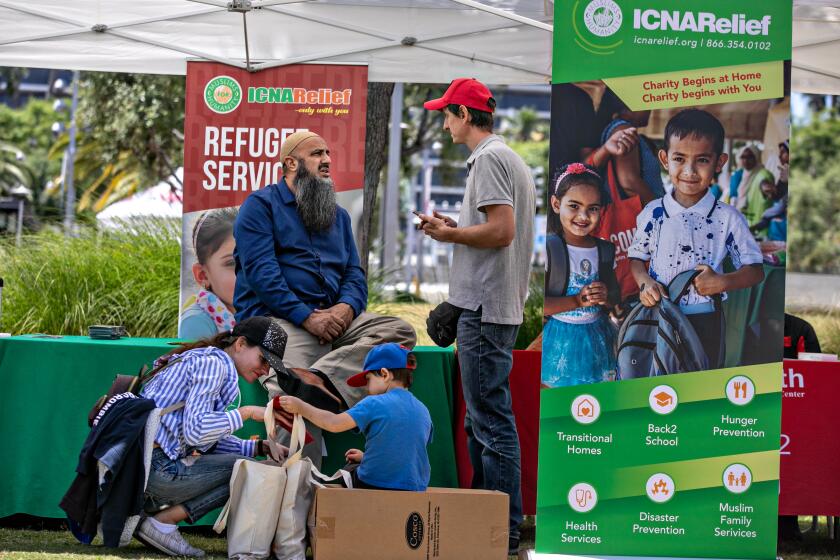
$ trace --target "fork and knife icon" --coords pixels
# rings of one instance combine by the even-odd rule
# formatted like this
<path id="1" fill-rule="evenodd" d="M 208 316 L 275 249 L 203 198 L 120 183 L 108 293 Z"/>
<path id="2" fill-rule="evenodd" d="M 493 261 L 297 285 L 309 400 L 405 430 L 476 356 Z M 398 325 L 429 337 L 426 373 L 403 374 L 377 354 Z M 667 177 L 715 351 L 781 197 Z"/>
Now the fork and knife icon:
<path id="1" fill-rule="evenodd" d="M 733 383 L 734 398 L 742 398 L 746 399 L 748 396 L 747 391 L 748 393 L 748 383 L 737 381 Z"/>

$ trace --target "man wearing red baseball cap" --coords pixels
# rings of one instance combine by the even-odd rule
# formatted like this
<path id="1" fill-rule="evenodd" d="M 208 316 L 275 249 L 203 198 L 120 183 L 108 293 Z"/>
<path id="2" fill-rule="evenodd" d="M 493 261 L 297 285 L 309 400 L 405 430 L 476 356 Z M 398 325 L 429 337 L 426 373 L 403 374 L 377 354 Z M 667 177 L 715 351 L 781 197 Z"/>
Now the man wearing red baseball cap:
<path id="1" fill-rule="evenodd" d="M 507 146 L 502 138 L 492 133 L 495 102 L 489 89 L 473 78 L 460 78 L 453 81 L 441 98 L 423 103 L 426 109 L 443 111 L 445 130 L 449 132 L 454 143 L 465 144 L 472 152 L 466 163 L 468 173 L 463 201 L 457 222 L 438 213 L 420 216 L 423 233 L 437 241 L 454 244 L 453 256 L 446 313 L 433 312 L 429 322 L 435 325 L 439 316 L 457 316 L 458 357 L 467 412 L 465 423 L 471 462 L 474 470 L 473 487 L 503 491 L 510 495 L 510 528 L 509 553 L 517 554 L 521 519 L 520 464 L 519 442 L 512 410 L 508 377 L 512 364 L 512 351 L 523 316 L 533 250 L 536 191 L 531 171 L 519 155 Z M 452 308 L 461 309 L 459 316 Z"/>

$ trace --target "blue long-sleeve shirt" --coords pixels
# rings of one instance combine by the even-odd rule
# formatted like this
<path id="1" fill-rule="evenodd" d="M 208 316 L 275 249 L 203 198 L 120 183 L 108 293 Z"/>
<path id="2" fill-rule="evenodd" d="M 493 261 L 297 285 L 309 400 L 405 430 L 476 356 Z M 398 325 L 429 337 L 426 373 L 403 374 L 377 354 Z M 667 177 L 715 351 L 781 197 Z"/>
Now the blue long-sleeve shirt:
<path id="1" fill-rule="evenodd" d="M 367 287 L 364 271 L 360 266 L 349 215 L 343 208 L 338 207 L 335 223 L 325 232 L 309 233 L 298 216 L 296 199 L 283 179 L 279 183 L 267 186 L 251 194 L 242 205 L 234 226 L 236 273 L 234 304 L 237 322 L 252 316 L 272 316 L 286 320 L 298 326 L 317 308 L 327 308 L 339 303 L 346 303 L 352 307 L 356 316 L 366 309 Z"/>

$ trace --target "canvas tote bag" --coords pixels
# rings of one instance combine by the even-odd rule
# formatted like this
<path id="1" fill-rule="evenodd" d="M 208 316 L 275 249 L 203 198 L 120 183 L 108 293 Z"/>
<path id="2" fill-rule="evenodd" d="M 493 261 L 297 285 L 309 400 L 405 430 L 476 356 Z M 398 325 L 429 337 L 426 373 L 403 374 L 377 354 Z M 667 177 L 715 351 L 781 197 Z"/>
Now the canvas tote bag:
<path id="1" fill-rule="evenodd" d="M 280 560 L 304 560 L 307 544 L 306 534 L 308 514 L 313 501 L 314 491 L 311 474 L 314 468 L 309 458 L 302 457 L 302 450 L 305 440 L 305 425 L 300 415 L 295 415 L 291 434 L 288 459 L 282 464 L 286 474 L 286 481 L 271 549 L 275 557 Z M 274 434 L 269 434 L 270 445 L 273 446 Z"/>
<path id="2" fill-rule="evenodd" d="M 235 463 L 230 482 L 230 496 L 213 527 L 217 533 L 222 533 L 227 526 L 228 557 L 240 560 L 262 560 L 270 556 L 287 481 L 287 470 L 279 462 L 282 457 L 279 445 L 275 443 L 276 433 L 272 406 L 270 401 L 266 408 L 265 422 L 266 430 L 269 435 L 270 459 L 260 462 L 242 459 Z M 302 420 L 296 422 L 302 425 Z"/>
<path id="3" fill-rule="evenodd" d="M 283 465 L 287 477 L 272 547 L 273 555 L 280 560 L 304 560 L 307 546 L 307 536 L 308 520 L 314 499 L 315 490 L 328 484 L 342 482 L 345 487 L 352 488 L 351 474 L 343 469 L 330 476 L 326 476 L 314 467 L 310 459 L 302 457 L 302 448 L 305 442 L 306 427 L 301 416 L 295 415 L 290 440 L 289 457 Z M 275 434 L 269 433 L 269 446 L 274 446 Z"/>

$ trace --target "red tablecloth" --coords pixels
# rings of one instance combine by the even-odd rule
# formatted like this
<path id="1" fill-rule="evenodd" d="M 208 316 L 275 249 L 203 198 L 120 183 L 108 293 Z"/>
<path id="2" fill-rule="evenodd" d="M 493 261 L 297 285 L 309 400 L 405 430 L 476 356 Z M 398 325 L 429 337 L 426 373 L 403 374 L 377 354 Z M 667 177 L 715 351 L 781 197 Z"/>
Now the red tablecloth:
<path id="1" fill-rule="evenodd" d="M 539 396 L 541 361 L 541 351 L 514 351 L 514 360 L 510 378 L 513 406 L 520 442 L 522 466 L 522 480 L 523 512 L 527 515 L 534 515 L 536 511 L 536 498 L 539 425 Z M 458 469 L 459 483 L 462 488 L 470 488 L 472 470 L 466 445 L 466 435 L 463 426 L 465 408 L 459 373 L 457 377 L 455 418 L 457 423 L 454 429 L 456 458 Z"/>
<path id="2" fill-rule="evenodd" d="M 835 402 L 840 394 L 840 362 L 814 362 L 794 360 L 785 360 L 783 365 L 784 385 L 782 415 L 782 439 L 780 489 L 780 514 L 797 515 L 825 515 L 840 516 L 840 436 L 840 406 Z"/>
<path id="3" fill-rule="evenodd" d="M 786 360 L 783 367 L 785 387 L 783 399 L 782 434 L 780 514 L 801 515 L 840 515 L 840 437 L 836 434 L 840 427 L 840 406 L 833 402 L 840 393 L 840 362 L 810 362 Z M 536 513 L 536 480 L 538 448 L 540 366 L 541 352 L 515 351 L 510 379 L 513 404 L 521 446 L 523 511 L 527 516 Z M 459 481 L 461 487 L 469 487 L 472 475 L 463 426 L 465 409 L 459 378 L 456 393 L 456 425 L 454 429 Z"/>

